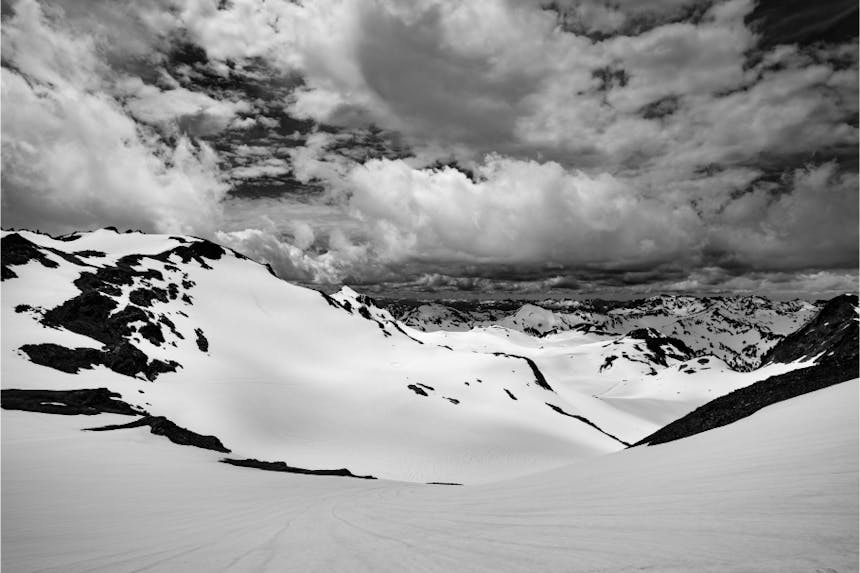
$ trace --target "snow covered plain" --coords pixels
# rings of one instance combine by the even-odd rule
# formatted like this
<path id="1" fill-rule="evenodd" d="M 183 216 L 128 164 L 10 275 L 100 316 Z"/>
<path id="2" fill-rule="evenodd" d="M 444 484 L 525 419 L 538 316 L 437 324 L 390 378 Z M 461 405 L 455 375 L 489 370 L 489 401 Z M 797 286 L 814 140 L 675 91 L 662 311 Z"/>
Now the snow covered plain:
<path id="1" fill-rule="evenodd" d="M 851 381 L 771 406 L 737 423 L 665 445 L 634 448 L 543 473 L 490 484 L 457 487 L 272 473 L 220 465 L 214 452 L 176 446 L 141 429 L 97 433 L 79 432 L 80 428 L 126 420 L 120 416 L 62 416 L 6 411 L 2 417 L 3 570 L 10 571 L 112 572 L 161 571 L 698 571 L 848 572 L 858 570 L 858 381 Z"/>

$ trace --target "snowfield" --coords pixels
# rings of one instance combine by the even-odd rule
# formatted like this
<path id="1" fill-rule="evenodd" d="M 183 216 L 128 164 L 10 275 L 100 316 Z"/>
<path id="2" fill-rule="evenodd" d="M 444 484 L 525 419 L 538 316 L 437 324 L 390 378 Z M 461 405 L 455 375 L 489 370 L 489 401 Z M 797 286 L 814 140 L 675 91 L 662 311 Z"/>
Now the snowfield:
<path id="1" fill-rule="evenodd" d="M 101 366 L 71 374 L 34 363 L 18 349 L 24 345 L 50 342 L 73 347 L 99 347 L 98 342 L 73 332 L 45 327 L 31 313 L 14 311 L 19 304 L 48 308 L 77 293 L 75 288 L 58 290 L 51 286 L 59 280 L 70 284 L 85 268 L 55 256 L 58 268 L 47 268 L 36 262 L 14 267 L 20 278 L 3 281 L 3 387 L 29 389 L 70 389 L 105 387 L 122 395 L 123 400 L 201 434 L 217 436 L 236 457 L 285 462 L 305 468 L 348 468 L 356 474 L 415 481 L 489 481 L 563 465 L 571 460 L 620 450 L 624 445 L 579 420 L 554 413 L 545 403 L 559 401 L 553 391 L 539 387 L 526 360 L 451 349 L 416 341 L 394 327 L 360 315 L 361 306 L 348 310 L 328 301 L 321 293 L 286 283 L 270 274 L 264 266 L 227 252 L 217 260 L 182 264 L 174 257 L 165 262 L 142 258 L 136 268 L 157 268 L 163 279 L 146 279 L 145 288 L 164 288 L 187 281 L 191 303 L 175 300 L 153 303 L 150 313 L 168 318 L 180 335 L 161 327 L 166 342 L 157 346 L 136 333 L 131 341 L 150 358 L 178 361 L 182 368 L 158 376 L 157 380 L 122 375 Z M 69 243 L 26 232 L 28 240 L 66 252 L 78 249 L 78 240 L 87 248 L 111 253 L 113 237 L 126 236 L 109 232 L 101 238 L 88 236 Z M 167 236 L 148 235 L 151 244 L 134 246 L 149 252 L 162 252 L 179 244 Z M 133 286 L 122 286 L 118 309 L 127 303 L 130 290 L 143 284 L 137 279 Z M 203 332 L 209 345 L 204 353 L 195 342 L 195 330 Z"/>
<path id="2" fill-rule="evenodd" d="M 717 359 L 708 359 L 713 368 L 690 362 L 691 353 L 651 330 L 637 337 L 564 332 L 541 339 L 499 326 L 468 332 L 422 332 L 405 326 L 349 288 L 332 297 L 279 280 L 261 264 L 194 238 L 103 230 L 59 239 L 24 231 L 17 233 L 55 267 L 34 259 L 11 267 L 19 277 L 3 280 L 2 387 L 26 389 L 109 388 L 127 402 L 199 434 L 216 436 L 235 456 L 313 469 L 346 468 L 359 475 L 420 482 L 480 483 L 518 476 L 617 451 L 719 395 L 803 364 L 780 364 L 749 373 L 734 373 Z M 142 374 L 119 373 L 100 364 L 73 374 L 35 363 L 22 347 L 50 342 L 70 349 L 103 347 L 76 322 L 59 328 L 44 323 L 51 310 L 84 298 L 81 287 L 100 304 L 115 305 L 108 316 L 134 315 L 124 338 L 149 359 L 177 365 L 151 379 Z M 183 252 L 191 247 L 212 248 L 208 256 L 187 257 Z M 80 304 L 69 312 L 75 320 L 92 311 Z M 81 277 L 101 270 L 106 278 L 81 282 Z M 114 276 L 118 269 L 134 275 L 125 281 Z"/>
<path id="3" fill-rule="evenodd" d="M 96 433 L 79 432 L 81 428 L 109 423 L 124 416 L 61 416 L 5 411 L 2 417 L 3 570 L 12 571 L 104 572 L 159 571 L 627 571 L 846 572 L 858 570 L 858 382 L 853 380 L 772 406 L 735 424 L 665 445 L 634 448 L 543 473 L 490 484 L 463 487 L 292 475 L 225 466 L 213 452 L 176 446 L 141 429 Z"/>
<path id="4" fill-rule="evenodd" d="M 737 372 L 721 357 L 693 347 L 664 329 L 636 326 L 619 333 L 572 328 L 533 337 L 516 324 L 493 324 L 453 332 L 412 328 L 349 287 L 332 296 L 281 281 L 265 266 L 200 238 L 101 231 L 56 238 L 29 232 L 3 232 L 2 331 L 2 566 L 9 571 L 722 571 L 856 571 L 858 567 L 858 409 L 856 296 L 837 297 L 778 346 L 765 367 Z M 699 432 L 715 419 L 726 425 L 657 446 L 626 448 L 692 411 Z M 648 300 L 641 312 L 626 308 L 622 314 L 652 317 L 652 305 L 668 320 L 704 312 L 699 303 L 677 298 Z M 334 470 L 377 479 L 301 475 L 227 465 L 224 460 L 286 470 Z M 743 387 L 725 399 L 744 415 L 771 403 L 748 418 L 721 418 L 700 407 Z M 760 325 L 780 314 L 782 328 L 804 315 L 765 305 Z M 532 309 L 517 316 L 542 321 L 559 318 Z M 794 389 L 813 389 L 831 386 L 785 401 Z"/>

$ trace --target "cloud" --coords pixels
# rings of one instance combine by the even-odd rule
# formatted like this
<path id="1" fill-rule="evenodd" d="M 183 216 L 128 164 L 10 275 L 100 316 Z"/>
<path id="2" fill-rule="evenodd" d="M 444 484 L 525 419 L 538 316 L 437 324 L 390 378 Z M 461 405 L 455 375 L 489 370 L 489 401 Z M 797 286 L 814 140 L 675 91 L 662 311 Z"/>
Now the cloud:
<path id="1" fill-rule="evenodd" d="M 196 136 L 212 135 L 230 127 L 246 127 L 237 116 L 241 113 L 248 113 L 252 111 L 252 105 L 244 101 L 217 100 L 206 94 L 199 92 L 194 92 L 182 87 L 164 90 L 150 84 L 146 84 L 139 78 L 133 77 L 119 81 L 115 91 L 124 99 L 126 108 L 135 120 L 150 124 L 158 124 L 163 128 L 178 127 L 181 122 L 183 131 L 189 131 Z"/>
<path id="2" fill-rule="evenodd" d="M 642 198 L 632 187 L 608 175 L 592 177 L 580 172 L 567 172 L 558 164 L 490 157 L 478 170 L 480 180 L 476 184 L 456 169 L 415 170 L 402 161 L 375 160 L 354 169 L 349 177 L 351 192 L 349 207 L 354 216 L 365 223 L 377 253 L 386 260 L 420 259 L 499 263 L 534 263 L 568 265 L 600 264 L 614 266 L 651 265 L 686 255 L 694 241 L 698 219 L 691 209 Z"/>
<path id="3" fill-rule="evenodd" d="M 858 231 L 858 187 L 859 183 L 857 174 L 839 173 L 833 162 L 794 171 L 787 190 L 775 193 L 761 187 L 730 202 L 720 215 L 713 229 L 710 244 L 715 252 L 725 254 L 731 262 L 762 270 L 779 269 L 786 270 L 803 269 L 812 266 L 825 269 L 843 268 L 857 262 L 859 236 Z"/>
<path id="4" fill-rule="evenodd" d="M 773 15 L 750 0 L 650 0 L 633 3 L 575 0 L 544 2 L 423 0 L 406 4 L 387 0 L 320 0 L 306 3 L 199 0 L 148 3 L 21 0 L 3 14 L 3 223 L 55 231 L 107 225 L 207 235 L 269 262 L 285 277 L 309 283 L 351 282 L 439 292 L 501 289 L 507 292 L 668 289 L 783 288 L 794 275 L 796 288 L 835 288 L 857 266 L 857 44 L 840 39 L 787 44 L 771 33 Z"/>
<path id="5" fill-rule="evenodd" d="M 3 21 L 3 55 L 10 66 L 2 69 L 3 137 L 3 225 L 30 226 L 55 232 L 113 224 L 165 232 L 210 232 L 220 219 L 218 199 L 225 189 L 219 178 L 214 153 L 206 146 L 181 138 L 172 146 L 140 128 L 102 88 L 105 72 L 90 40 L 75 38 L 50 25 L 35 2 L 27 1 L 17 3 L 14 16 Z"/>

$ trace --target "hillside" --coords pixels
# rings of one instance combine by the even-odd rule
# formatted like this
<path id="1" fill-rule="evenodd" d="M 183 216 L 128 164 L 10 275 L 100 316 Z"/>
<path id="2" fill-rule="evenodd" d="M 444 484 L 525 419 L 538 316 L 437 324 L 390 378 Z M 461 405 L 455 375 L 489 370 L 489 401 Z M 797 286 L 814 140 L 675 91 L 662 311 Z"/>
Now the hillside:
<path id="1" fill-rule="evenodd" d="M 103 230 L 57 238 L 23 231 L 3 234 L 3 388 L 30 391 L 104 389 L 116 393 L 125 404 L 152 417 L 160 417 L 196 435 L 216 437 L 233 458 L 277 462 L 308 469 L 347 468 L 355 474 L 418 481 L 487 481 L 619 450 L 625 445 L 584 421 L 554 412 L 547 403 L 578 413 L 552 390 L 541 386 L 528 360 L 517 357 L 457 351 L 416 341 L 353 293 L 353 298 L 332 297 L 278 280 L 266 267 L 212 243 L 193 238 Z M 13 405 L 4 393 L 4 407 Z"/>
<path id="2" fill-rule="evenodd" d="M 765 361 L 771 364 L 813 360 L 813 365 L 773 376 L 720 397 L 700 407 L 642 440 L 638 444 L 654 445 L 680 439 L 735 422 L 753 414 L 764 407 L 811 392 L 860 377 L 858 366 L 858 297 L 854 295 L 841 295 L 827 302 L 816 316 L 802 328 L 783 339 L 765 356 Z"/>

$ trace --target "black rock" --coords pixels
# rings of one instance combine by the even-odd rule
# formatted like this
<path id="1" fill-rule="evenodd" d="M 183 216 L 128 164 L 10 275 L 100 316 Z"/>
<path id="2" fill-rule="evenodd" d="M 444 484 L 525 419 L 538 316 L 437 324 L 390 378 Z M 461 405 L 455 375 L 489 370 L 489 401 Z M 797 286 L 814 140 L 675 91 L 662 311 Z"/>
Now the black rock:
<path id="1" fill-rule="evenodd" d="M 181 427 L 164 417 L 147 415 L 128 424 L 116 425 L 111 425 L 88 429 L 88 431 L 108 431 L 133 428 L 145 426 L 149 426 L 152 434 L 167 437 L 171 442 L 181 445 L 186 445 L 227 453 L 231 453 L 216 436 L 202 435 Z"/>
<path id="2" fill-rule="evenodd" d="M 409 384 L 407 387 L 415 393 L 421 396 L 428 396 L 427 392 L 425 390 L 418 386 L 414 384 Z"/>
<path id="3" fill-rule="evenodd" d="M 542 388 L 549 391 L 553 391 L 553 390 L 534 361 L 527 357 L 523 356 L 499 352 L 492 353 L 497 356 L 503 356 L 525 360 L 532 371 L 534 376 L 534 380 L 537 385 Z"/>
<path id="4" fill-rule="evenodd" d="M 363 479 L 378 479 L 370 475 L 365 476 L 355 475 L 349 470 L 345 468 L 330 470 L 313 470 L 291 466 L 282 461 L 271 462 L 261 461 L 254 459 L 237 459 L 225 458 L 219 461 L 224 463 L 236 466 L 253 468 L 268 471 L 272 471 L 312 475 L 320 475 L 349 477 Z"/>
<path id="5" fill-rule="evenodd" d="M 857 318 L 858 296 L 853 294 L 839 295 L 828 301 L 813 319 L 796 331 L 781 340 L 762 357 L 762 365 L 773 363 L 788 363 L 801 359 L 810 358 L 821 355 L 820 360 L 858 361 L 858 325 Z"/>
<path id="6" fill-rule="evenodd" d="M 199 349 L 203 352 L 207 352 L 209 348 L 208 339 L 204 335 L 202 329 L 196 327 L 195 331 L 196 337 L 196 343 Z"/>
<path id="7" fill-rule="evenodd" d="M 605 431 L 590 420 L 580 415 L 572 414 L 565 411 L 560 407 L 549 403 L 545 404 L 555 411 L 561 414 L 578 420 L 592 427 L 598 431 L 618 442 L 625 446 L 630 446 L 630 444 Z"/>
<path id="8" fill-rule="evenodd" d="M 103 350 L 88 348 L 69 348 L 50 343 L 30 344 L 24 345 L 19 349 L 24 352 L 33 363 L 53 368 L 68 373 L 76 373 L 82 369 L 89 369 L 103 362 Z"/>
<path id="9" fill-rule="evenodd" d="M 37 245 L 17 233 L 9 233 L 0 240 L 0 260 L 2 260 L 2 280 L 16 278 L 17 274 L 9 268 L 10 265 L 14 266 L 27 264 L 30 260 L 35 260 L 44 266 L 50 268 L 54 268 L 59 266 L 56 262 L 47 257 Z"/>
<path id="10" fill-rule="evenodd" d="M 141 413 L 119 399 L 121 395 L 111 392 L 105 388 L 95 389 L 63 390 L 37 390 L 5 389 L 0 392 L 0 403 L 3 409 L 37 412 L 66 415 L 95 415 L 101 413 L 110 413 L 128 415 L 137 415 Z"/>

